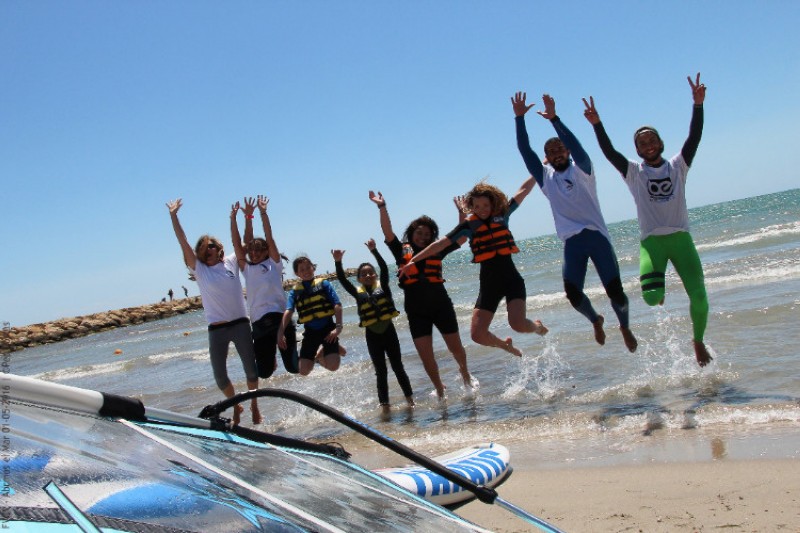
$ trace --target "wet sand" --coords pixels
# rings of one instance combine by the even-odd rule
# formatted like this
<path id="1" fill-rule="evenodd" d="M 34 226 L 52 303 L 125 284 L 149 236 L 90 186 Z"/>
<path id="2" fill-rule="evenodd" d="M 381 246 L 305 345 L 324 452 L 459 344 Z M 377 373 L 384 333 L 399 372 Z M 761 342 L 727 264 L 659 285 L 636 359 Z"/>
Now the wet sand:
<path id="1" fill-rule="evenodd" d="M 777 532 L 800 532 L 800 428 L 783 428 L 775 433 L 753 436 L 736 436 L 729 440 L 698 435 L 687 438 L 655 439 L 652 444 L 609 458 L 587 458 L 571 462 L 540 461 L 536 455 L 542 451 L 535 444 L 510 446 L 514 471 L 510 479 L 498 489 L 500 498 L 523 508 L 566 532 L 667 532 L 676 531 Z M 539 531 L 499 505 L 489 505 L 474 501 L 458 510 L 458 514 L 480 525 L 498 532 Z"/>

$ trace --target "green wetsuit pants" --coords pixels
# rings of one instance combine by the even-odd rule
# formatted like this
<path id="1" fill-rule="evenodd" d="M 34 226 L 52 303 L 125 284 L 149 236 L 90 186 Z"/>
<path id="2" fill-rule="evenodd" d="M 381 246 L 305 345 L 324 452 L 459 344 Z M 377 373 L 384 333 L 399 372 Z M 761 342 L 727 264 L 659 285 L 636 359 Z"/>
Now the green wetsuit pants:
<path id="1" fill-rule="evenodd" d="M 672 263 L 684 286 L 690 301 L 690 314 L 693 325 L 693 340 L 703 342 L 704 334 L 707 325 L 709 306 L 704 283 L 704 276 L 701 262 L 692 238 L 688 232 L 678 232 L 667 235 L 653 235 L 640 242 L 640 279 L 643 298 L 648 305 L 658 305 L 663 301 L 665 293 L 665 273 L 668 261 Z"/>

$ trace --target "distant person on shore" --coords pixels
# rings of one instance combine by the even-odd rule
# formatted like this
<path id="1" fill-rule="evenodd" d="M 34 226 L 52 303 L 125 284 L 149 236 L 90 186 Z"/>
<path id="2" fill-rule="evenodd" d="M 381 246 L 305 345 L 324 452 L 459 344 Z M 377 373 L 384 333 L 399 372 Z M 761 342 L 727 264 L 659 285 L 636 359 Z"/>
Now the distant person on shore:
<path id="1" fill-rule="evenodd" d="M 170 301 L 173 301 L 173 297 L 174 293 L 172 289 L 170 288 L 168 292 L 168 296 Z"/>
<path id="2" fill-rule="evenodd" d="M 646 125 L 636 130 L 633 137 L 636 150 L 642 162 L 630 161 L 614 148 L 605 130 L 591 96 L 589 102 L 584 99 L 586 119 L 592 124 L 601 149 L 606 157 L 623 177 L 636 203 L 640 232 L 640 278 L 643 298 L 649 306 L 663 305 L 665 296 L 665 276 L 667 263 L 671 262 L 682 281 L 690 301 L 690 314 L 693 326 L 693 344 L 697 362 L 702 367 L 707 365 L 712 359 L 704 343 L 704 333 L 707 325 L 709 308 L 702 265 L 690 232 L 685 192 L 687 176 L 701 139 L 704 119 L 703 106 L 706 90 L 698 72 L 695 82 L 687 76 L 694 104 L 688 137 L 679 153 L 668 160 L 663 159 L 664 144 L 656 129 Z"/>
<path id="3" fill-rule="evenodd" d="M 252 197 L 244 199 L 245 231 L 243 243 L 238 227 L 236 214 L 240 208 L 240 202 L 233 203 L 231 215 L 231 234 L 238 265 L 244 276 L 250 317 L 252 324 L 253 337 L 258 376 L 263 379 L 271 377 L 277 367 L 276 354 L 278 339 L 278 333 L 287 301 L 283 285 L 283 266 L 280 253 L 274 240 L 267 210 L 269 200 L 265 196 L 259 195 L 256 200 Z M 287 372 L 294 374 L 298 373 L 298 356 L 294 324 L 289 323 L 284 331 L 287 341 L 287 348 L 280 350 L 283 365 Z M 257 204 L 265 238 L 253 238 L 253 219 Z"/>
<path id="4" fill-rule="evenodd" d="M 229 345 L 232 341 L 241 359 L 249 390 L 258 389 L 258 379 L 252 337 L 235 255 L 224 256 L 223 246 L 219 240 L 208 235 L 201 236 L 193 250 L 177 217 L 183 201 L 179 198 L 166 204 L 169 210 L 173 228 L 181 248 L 185 264 L 196 278 L 202 299 L 205 317 L 208 324 L 209 352 L 214 377 L 217 385 L 227 398 L 235 396 L 235 388 L 228 376 L 226 367 Z M 255 397 L 251 402 L 252 420 L 255 425 L 261 423 L 262 419 Z M 238 404 L 234 407 L 233 424 L 238 426 L 243 408 Z"/>
<path id="5" fill-rule="evenodd" d="M 293 262 L 293 269 L 299 280 L 290 291 L 278 334 L 278 346 L 285 351 L 289 347 L 285 332 L 291 323 L 295 309 L 298 314 L 298 323 L 304 324 L 304 332 L 299 355 L 299 374 L 306 376 L 313 370 L 318 348 L 322 347 L 322 353 L 319 359 L 320 365 L 330 371 L 336 371 L 340 365 L 340 349 L 338 337 L 342 330 L 342 308 L 339 298 L 330 282 L 321 278 L 315 278 L 315 266 L 307 256 L 299 256 Z"/>
<path id="6" fill-rule="evenodd" d="M 458 365 L 462 380 L 466 388 L 470 390 L 478 386 L 478 381 L 472 377 L 468 369 L 466 353 L 460 337 L 458 323 L 454 307 L 444 285 L 445 280 L 442 276 L 442 260 L 446 255 L 459 248 L 460 242 L 453 245 L 422 261 L 407 271 L 405 276 L 398 281 L 405 294 L 404 309 L 408 319 L 410 332 L 416 349 L 426 372 L 434 386 L 438 397 L 444 400 L 446 388 L 441 379 L 433 348 L 433 326 L 437 328 Z M 386 243 L 393 255 L 399 268 L 405 265 L 413 256 L 438 238 L 438 226 L 434 220 L 424 215 L 412 221 L 404 231 L 402 243 L 394 232 L 383 195 L 369 190 L 369 198 L 378 207 L 381 227 Z M 459 209 L 460 217 L 464 214 Z"/>
<path id="7" fill-rule="evenodd" d="M 188 297 L 188 289 L 184 286 L 182 286 L 183 292 L 184 290 L 185 297 L 189 298 Z"/>
<path id="8" fill-rule="evenodd" d="M 375 369 L 379 402 L 384 411 L 390 408 L 389 398 L 388 373 L 386 362 L 387 357 L 409 406 L 414 406 L 413 393 L 410 381 L 403 364 L 399 339 L 392 319 L 399 314 L 393 301 L 386 262 L 377 250 L 374 239 L 370 239 L 365 243 L 379 265 L 380 279 L 376 273 L 375 268 L 371 263 L 362 263 L 357 270 L 357 279 L 361 286 L 356 287 L 349 281 L 342 264 L 344 250 L 332 250 L 338 280 L 344 289 L 355 298 L 359 317 L 359 326 L 365 329 L 367 348 Z"/>
<path id="9" fill-rule="evenodd" d="M 592 323 L 595 341 L 601 345 L 605 345 L 604 317 L 596 312 L 584 289 L 589 259 L 593 263 L 617 317 L 625 346 L 631 353 L 636 351 L 638 343 L 629 326 L 629 301 L 624 291 L 617 259 L 599 203 L 593 166 L 589 157 L 577 139 L 556 114 L 554 99 L 549 94 L 542 95 L 545 109 L 537 114 L 550 121 L 557 135 L 544 143 L 545 165 L 531 147 L 525 123 L 525 115 L 534 104 L 526 105 L 526 93 L 520 91 L 511 99 L 515 118 L 517 145 L 526 167 L 535 179 L 550 204 L 557 235 L 564 244 L 562 275 L 566 296 L 572 306 Z"/>
<path id="10" fill-rule="evenodd" d="M 478 183 L 463 197 L 464 206 L 470 213 L 468 217 L 444 237 L 435 241 L 414 255 L 400 270 L 401 279 L 419 262 L 437 254 L 463 238 L 469 238 L 474 262 L 480 264 L 479 291 L 471 322 L 471 337 L 474 342 L 486 346 L 499 348 L 515 356 L 522 356 L 521 350 L 513 346 L 512 338 L 500 339 L 488 330 L 501 301 L 505 298 L 509 325 L 516 332 L 544 335 L 549 331 L 540 320 L 531 321 L 526 315 L 526 294 L 525 283 L 513 262 L 512 255 L 519 252 L 508 226 L 509 218 L 533 188 L 535 182 L 531 175 L 509 201 L 503 192 L 496 187 L 483 182 Z"/>

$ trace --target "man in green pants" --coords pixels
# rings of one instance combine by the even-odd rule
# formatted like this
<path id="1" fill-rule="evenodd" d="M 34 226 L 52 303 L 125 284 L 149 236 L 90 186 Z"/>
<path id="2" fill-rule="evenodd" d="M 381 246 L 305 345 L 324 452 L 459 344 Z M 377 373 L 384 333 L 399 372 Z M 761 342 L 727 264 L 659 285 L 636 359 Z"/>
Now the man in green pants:
<path id="1" fill-rule="evenodd" d="M 622 175 L 636 203 L 641 236 L 640 253 L 640 276 L 643 298 L 650 306 L 663 304 L 665 291 L 665 274 L 667 263 L 671 262 L 682 281 L 690 301 L 690 313 L 693 325 L 693 343 L 697 362 L 701 367 L 707 365 L 712 359 L 703 341 L 708 318 L 708 304 L 701 262 L 689 230 L 688 214 L 685 195 L 686 178 L 701 138 L 703 125 L 703 105 L 706 89 L 698 73 L 695 81 L 688 77 L 694 103 L 689 135 L 680 152 L 668 160 L 663 159 L 664 144 L 655 128 L 648 126 L 641 127 L 634 133 L 634 144 L 642 162 L 629 161 L 624 155 L 615 150 L 601 122 L 592 97 L 588 103 L 584 98 L 586 118 L 593 126 L 601 149 L 608 160 Z"/>

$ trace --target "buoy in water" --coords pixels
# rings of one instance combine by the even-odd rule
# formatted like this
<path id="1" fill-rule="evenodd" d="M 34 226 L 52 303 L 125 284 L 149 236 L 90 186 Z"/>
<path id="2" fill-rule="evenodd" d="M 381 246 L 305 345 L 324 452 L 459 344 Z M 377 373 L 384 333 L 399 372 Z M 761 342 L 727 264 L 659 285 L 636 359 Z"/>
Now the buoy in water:
<path id="1" fill-rule="evenodd" d="M 116 349 L 115 351 L 114 349 L 114 354 L 116 355 L 120 355 L 122 354 L 122 350 L 120 349 Z"/>

